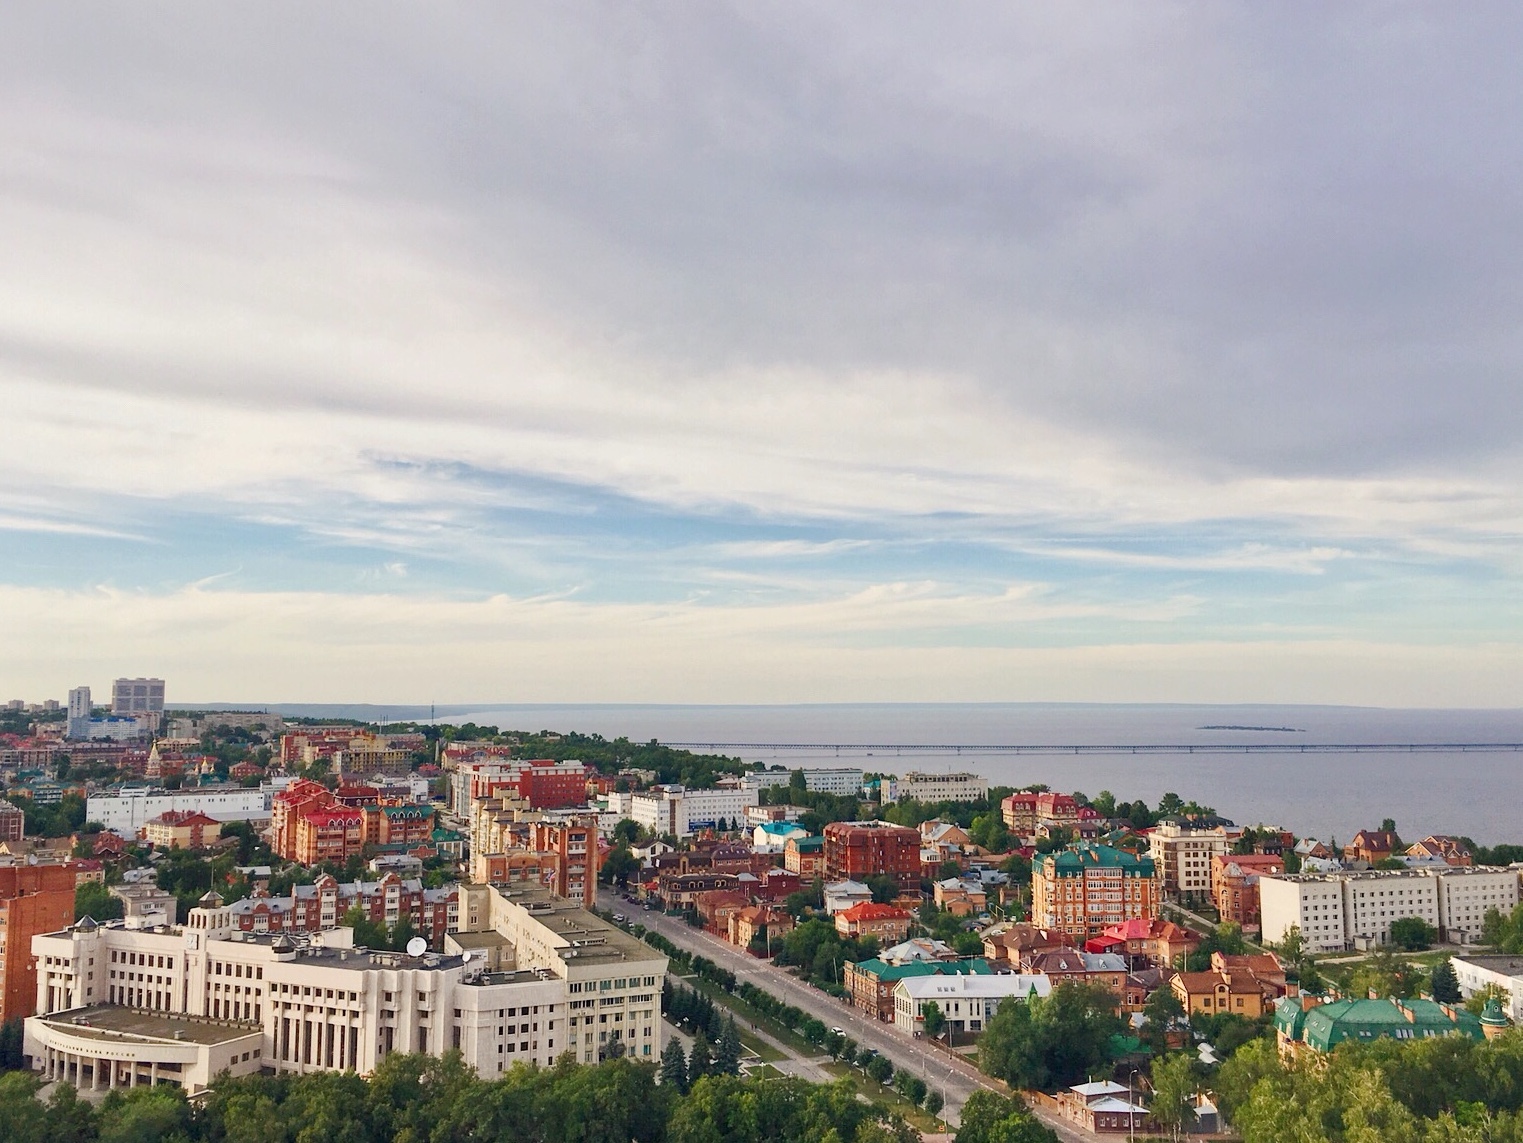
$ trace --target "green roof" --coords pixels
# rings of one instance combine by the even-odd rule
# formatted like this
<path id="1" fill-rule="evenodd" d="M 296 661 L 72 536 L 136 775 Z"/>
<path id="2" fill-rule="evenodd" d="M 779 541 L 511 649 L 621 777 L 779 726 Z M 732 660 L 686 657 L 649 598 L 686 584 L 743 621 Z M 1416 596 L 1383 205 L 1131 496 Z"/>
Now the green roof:
<path id="1" fill-rule="evenodd" d="M 1050 859 L 1058 873 L 1079 874 L 1086 867 L 1119 868 L 1125 871 L 1132 871 L 1141 876 L 1153 876 L 1155 867 L 1151 857 L 1141 857 L 1106 845 L 1092 844 L 1068 849 L 1052 855 Z"/>
<path id="2" fill-rule="evenodd" d="M 1398 1002 L 1382 999 L 1339 1000 L 1319 1005 L 1303 1013 L 1296 999 L 1287 997 L 1277 1006 L 1274 1019 L 1277 1030 L 1319 1052 L 1328 1052 L 1344 1041 L 1368 1042 L 1379 1038 L 1418 1039 L 1457 1034 L 1479 1041 L 1483 1036 L 1479 1019 L 1465 1009 L 1453 1009 L 1453 1018 L 1441 1006 L 1429 1000 L 1413 999 Z"/>
<path id="3" fill-rule="evenodd" d="M 905 978 L 935 975 L 991 975 L 994 971 L 985 959 L 977 958 L 966 960 L 933 962 L 917 961 L 895 966 L 887 964 L 877 957 L 854 964 L 857 971 L 874 976 L 881 982 L 893 983 Z"/>
<path id="4" fill-rule="evenodd" d="M 798 852 L 813 852 L 821 850 L 823 846 L 823 837 L 812 836 L 800 838 L 791 838 L 787 844 L 793 845 Z"/>

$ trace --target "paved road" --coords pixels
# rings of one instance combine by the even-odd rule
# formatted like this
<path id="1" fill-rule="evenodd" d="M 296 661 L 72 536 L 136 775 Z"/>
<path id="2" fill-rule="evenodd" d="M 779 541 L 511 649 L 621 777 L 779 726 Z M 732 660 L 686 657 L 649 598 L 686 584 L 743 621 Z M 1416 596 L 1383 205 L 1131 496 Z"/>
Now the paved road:
<path id="1" fill-rule="evenodd" d="M 678 946 L 709 958 L 747 981 L 841 1029 L 859 1044 L 878 1050 L 898 1068 L 919 1076 L 945 1099 L 944 1117 L 954 1126 L 960 1122 L 960 1112 L 969 1095 L 979 1087 L 1004 1094 L 1004 1088 L 987 1079 L 967 1060 L 925 1047 L 923 1041 L 912 1040 L 883 1022 L 872 1019 L 845 1002 L 839 1001 L 702 930 L 694 929 L 681 919 L 635 908 L 630 920 L 658 932 Z M 1039 1111 L 1039 1117 L 1067 1143 L 1093 1143 L 1097 1137 L 1077 1129 L 1071 1124 Z"/>

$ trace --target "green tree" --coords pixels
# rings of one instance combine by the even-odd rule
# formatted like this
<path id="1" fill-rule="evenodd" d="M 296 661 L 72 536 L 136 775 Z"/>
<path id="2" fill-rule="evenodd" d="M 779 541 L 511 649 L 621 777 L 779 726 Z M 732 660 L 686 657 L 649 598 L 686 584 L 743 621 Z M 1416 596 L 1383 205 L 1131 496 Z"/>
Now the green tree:
<path id="1" fill-rule="evenodd" d="M 979 1088 L 971 1093 L 962 1110 L 960 1126 L 954 1138 L 955 1143 L 1056 1143 L 1058 1137 L 1033 1116 L 1019 1096 L 1007 1097 Z"/>
<path id="2" fill-rule="evenodd" d="M 660 1070 L 661 1083 L 675 1091 L 686 1092 L 688 1082 L 687 1060 L 680 1041 L 676 1036 L 671 1036 L 662 1052 Z"/>
<path id="3" fill-rule="evenodd" d="M 626 844 L 618 844 L 610 851 L 599 870 L 599 880 L 606 884 L 627 885 L 629 879 L 639 873 L 641 867 L 639 860 L 635 858 Z"/>
<path id="4" fill-rule="evenodd" d="M 1153 1065 L 1151 1075 L 1153 1094 L 1150 1109 L 1154 1118 L 1176 1138 L 1195 1121 L 1194 1100 L 1198 1085 L 1189 1054 L 1177 1053 L 1158 1060 Z"/>
<path id="5" fill-rule="evenodd" d="M 979 1065 L 987 1073 L 1019 1087 L 1051 1090 L 1082 1081 L 1088 1072 L 1103 1066 L 1109 1057 L 1110 1038 L 1123 1030 L 1114 994 L 1102 985 L 1064 983 L 1054 988 L 1050 996 L 1020 1001 L 1014 999 L 1004 1002 L 987 1025 L 979 1046 Z"/>
<path id="6" fill-rule="evenodd" d="M 704 1031 L 700 1028 L 696 1034 L 691 1052 L 689 1056 L 688 1071 L 689 1085 L 696 1084 L 699 1078 L 713 1074 L 714 1066 L 710 1043 Z"/>
<path id="7" fill-rule="evenodd" d="M 1392 921 L 1390 928 L 1390 942 L 1399 948 L 1408 951 L 1417 951 L 1429 948 L 1437 936 L 1437 932 L 1419 917 L 1411 916 Z"/>
<path id="8" fill-rule="evenodd" d="M 87 882 L 77 887 L 75 894 L 75 921 L 88 916 L 99 922 L 122 918 L 124 914 L 124 904 L 120 899 L 110 894 L 108 889 L 104 884 L 96 882 Z"/>
<path id="9" fill-rule="evenodd" d="M 716 1074 L 738 1075 L 740 1070 L 741 1044 L 734 1018 L 729 1016 L 725 1021 L 723 1030 L 714 1050 L 713 1065 Z"/>
<path id="10" fill-rule="evenodd" d="M 946 1026 L 946 1019 L 937 1002 L 929 1000 L 923 1007 L 923 1027 L 925 1035 L 933 1039 L 938 1037 Z"/>
<path id="11" fill-rule="evenodd" d="M 1168 985 L 1163 985 L 1150 994 L 1144 1007 L 1145 1024 L 1143 1030 L 1144 1040 L 1155 1056 L 1162 1055 L 1167 1049 L 1167 1032 L 1173 1024 L 1184 1016 L 1184 1006 Z"/>
<path id="12" fill-rule="evenodd" d="M 355 946 L 373 949 L 385 949 L 389 947 L 389 937 L 383 925 L 370 919 L 368 915 L 358 903 L 346 910 L 342 920 L 342 925 L 353 929 Z"/>
<path id="13" fill-rule="evenodd" d="M 927 1093 L 923 1106 L 925 1111 L 933 1117 L 939 1117 L 944 1105 L 944 1099 L 940 1092 L 933 1090 Z"/>
<path id="14" fill-rule="evenodd" d="M 900 895 L 900 884 L 896 879 L 883 874 L 877 874 L 866 877 L 863 883 L 871 890 L 873 901 L 877 903 L 890 903 Z"/>
<path id="15" fill-rule="evenodd" d="M 1431 995 L 1436 1002 L 1447 1004 L 1458 1004 L 1462 998 L 1457 975 L 1450 959 L 1445 959 L 1433 968 L 1430 979 Z"/>

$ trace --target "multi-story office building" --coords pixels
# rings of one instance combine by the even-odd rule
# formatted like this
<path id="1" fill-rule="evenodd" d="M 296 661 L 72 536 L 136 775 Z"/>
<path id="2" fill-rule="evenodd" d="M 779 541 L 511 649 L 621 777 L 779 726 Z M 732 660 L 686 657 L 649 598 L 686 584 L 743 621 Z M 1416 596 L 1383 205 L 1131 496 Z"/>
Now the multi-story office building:
<path id="1" fill-rule="evenodd" d="M 1216 857 L 1228 854 L 1242 834 L 1241 828 L 1221 819 L 1203 820 L 1169 817 L 1161 820 L 1148 836 L 1150 853 L 1160 873 L 1164 894 L 1174 897 L 1211 898 L 1213 890 L 1213 862 Z"/>
<path id="2" fill-rule="evenodd" d="M 806 790 L 842 796 L 856 796 L 860 794 L 864 772 L 859 768 L 839 768 L 802 768 Z M 746 788 L 754 790 L 787 786 L 791 783 L 793 771 L 785 769 L 773 769 L 746 773 L 740 778 Z"/>
<path id="3" fill-rule="evenodd" d="M 1078 944 L 1128 920 L 1157 918 L 1162 898 L 1160 879 L 1153 859 L 1102 845 L 1087 845 L 1044 856 L 1032 868 L 1033 897 L 1032 924 L 1061 932 Z"/>
<path id="4" fill-rule="evenodd" d="M 1410 870 L 1376 870 L 1263 877 L 1259 883 L 1260 907 L 1265 941 L 1280 942 L 1292 926 L 1298 927 L 1309 951 L 1334 951 L 1389 943 L 1391 922 L 1415 916 L 1439 932 L 1441 939 L 1462 943 L 1478 938 L 1488 909 L 1511 910 L 1519 901 L 1518 871 L 1504 868 L 1435 866 Z"/>
<path id="5" fill-rule="evenodd" d="M 35 934 L 48 932 L 72 921 L 75 906 L 76 872 L 71 865 L 0 865 L 0 1023 L 28 1016 L 33 1012 L 36 993 L 36 973 L 31 954 L 31 940 Z"/>
<path id="6" fill-rule="evenodd" d="M 566 1053 L 587 1064 L 604 1057 L 616 1039 L 633 1058 L 653 1061 L 661 1052 L 660 997 L 667 959 L 610 924 L 541 889 L 507 893 L 473 886 L 476 899 L 468 915 L 478 927 L 450 936 L 446 953 L 417 956 L 352 948 L 352 929 L 333 929 L 313 938 L 247 935 L 236 928 L 225 906 L 195 908 L 185 926 L 146 928 L 85 922 L 31 940 L 38 963 L 37 1014 L 25 1022 L 25 1051 L 45 1076 L 99 1089 L 169 1081 L 192 1092 L 203 1089 L 221 1069 L 238 1076 L 264 1070 L 303 1073 L 350 1069 L 366 1075 L 390 1052 L 443 1053 L 454 1048 L 483 1076 L 498 1076 L 518 1061 L 547 1066 Z"/>
<path id="7" fill-rule="evenodd" d="M 914 829 L 881 821 L 833 822 L 824 826 L 824 878 L 828 882 L 861 881 L 870 876 L 882 875 L 894 878 L 905 893 L 917 890 L 920 879 L 920 833 Z"/>
<path id="8" fill-rule="evenodd" d="M 155 678 L 118 678 L 113 682 L 111 712 L 117 716 L 135 716 L 146 715 L 153 716 L 152 721 L 155 728 L 164 711 L 165 689 L 164 680 Z"/>
<path id="9" fill-rule="evenodd" d="M 974 802 L 986 798 L 988 793 L 988 778 L 968 772 L 948 773 L 930 773 L 911 771 L 898 780 L 895 792 L 899 800 L 913 800 L 929 804 L 945 802 Z"/>
<path id="10" fill-rule="evenodd" d="M 758 791 L 754 788 L 737 784 L 697 790 L 677 785 L 657 786 L 648 791 L 634 794 L 631 799 L 631 815 L 633 820 L 657 834 L 672 834 L 678 837 L 688 836 L 698 829 L 743 822 L 747 808 L 758 805 Z"/>

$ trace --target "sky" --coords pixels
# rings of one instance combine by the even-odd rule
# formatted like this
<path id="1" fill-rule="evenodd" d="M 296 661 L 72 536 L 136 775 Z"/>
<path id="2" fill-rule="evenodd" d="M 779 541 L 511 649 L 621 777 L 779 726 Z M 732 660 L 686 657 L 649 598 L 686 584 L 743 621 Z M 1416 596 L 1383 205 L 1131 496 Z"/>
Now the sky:
<path id="1" fill-rule="evenodd" d="M 1516 707 L 1523 677 L 1523 136 L 1517 127 L 1523 26 L 1503 4 L 880 4 L 6 5 L 0 18 L 0 687 L 31 702 L 123 675 L 161 675 L 176 702 L 471 702 L 1162 701 Z"/>

